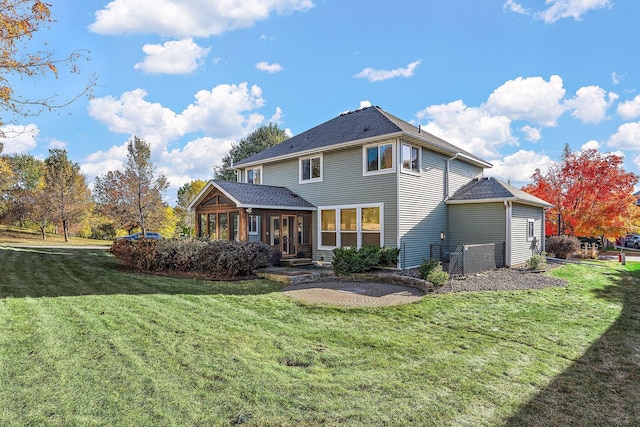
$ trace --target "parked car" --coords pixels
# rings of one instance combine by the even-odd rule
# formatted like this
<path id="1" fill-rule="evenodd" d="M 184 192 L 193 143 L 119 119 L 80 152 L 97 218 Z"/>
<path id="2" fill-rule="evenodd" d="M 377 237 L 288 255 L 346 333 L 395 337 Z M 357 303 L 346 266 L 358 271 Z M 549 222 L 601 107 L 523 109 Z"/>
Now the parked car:
<path id="1" fill-rule="evenodd" d="M 630 235 L 632 236 L 627 236 L 624 240 L 624 246 L 627 247 L 633 248 L 640 249 L 640 235 Z"/>
<path id="2" fill-rule="evenodd" d="M 156 232 L 146 232 L 143 237 L 143 232 L 139 232 L 127 236 L 123 236 L 116 239 L 117 240 L 139 240 L 144 238 L 157 240 L 161 238 L 162 237 L 160 233 Z"/>

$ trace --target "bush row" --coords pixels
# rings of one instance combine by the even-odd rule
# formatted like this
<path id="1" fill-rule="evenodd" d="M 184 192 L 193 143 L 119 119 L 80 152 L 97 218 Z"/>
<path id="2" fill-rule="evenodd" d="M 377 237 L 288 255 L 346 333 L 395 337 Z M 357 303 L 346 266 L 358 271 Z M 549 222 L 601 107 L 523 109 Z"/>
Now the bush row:
<path id="1" fill-rule="evenodd" d="M 147 271 L 173 271 L 206 273 L 215 277 L 226 278 L 248 276 L 256 269 L 268 266 L 270 254 L 270 247 L 262 243 L 226 241 L 219 240 L 213 241 L 198 239 L 170 239 L 152 240 L 144 239 L 139 241 L 118 240 L 112 245 L 110 252 L 121 261 L 135 268 Z"/>
<path id="2" fill-rule="evenodd" d="M 343 248 L 335 248 L 333 251 L 333 258 L 332 265 L 335 272 L 343 275 L 370 271 L 377 266 L 391 266 L 396 267 L 397 265 L 400 249 L 396 248 L 382 248 L 375 246 L 364 246 L 359 249 L 347 247 Z"/>

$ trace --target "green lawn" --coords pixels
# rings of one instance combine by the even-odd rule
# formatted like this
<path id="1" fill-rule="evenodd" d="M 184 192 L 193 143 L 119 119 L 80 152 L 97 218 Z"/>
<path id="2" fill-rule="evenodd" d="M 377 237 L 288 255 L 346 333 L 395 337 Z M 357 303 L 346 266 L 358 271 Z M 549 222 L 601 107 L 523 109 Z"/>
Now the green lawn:
<path id="1" fill-rule="evenodd" d="M 569 287 L 515 292 L 458 293 L 426 298 L 418 304 L 391 308 L 357 309 L 317 307 L 296 303 L 278 292 L 282 285 L 266 281 L 210 282 L 136 274 L 120 269 L 116 260 L 103 250 L 0 248 L 0 425 L 296 425 L 514 425 L 637 425 L 640 421 L 640 264 L 629 263 L 625 271 L 616 263 L 603 268 L 570 265 L 552 272 L 571 281 Z"/>

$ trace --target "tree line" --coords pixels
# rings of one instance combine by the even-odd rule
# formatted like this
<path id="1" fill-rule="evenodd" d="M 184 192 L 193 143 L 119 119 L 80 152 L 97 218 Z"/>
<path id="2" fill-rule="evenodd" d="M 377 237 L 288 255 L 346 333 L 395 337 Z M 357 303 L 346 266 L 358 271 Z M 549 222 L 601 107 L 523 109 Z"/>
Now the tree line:
<path id="1" fill-rule="evenodd" d="M 30 154 L 2 155 L 2 145 L 0 141 L 0 223 L 25 227 L 37 227 L 45 240 L 47 231 L 64 234 L 66 242 L 71 234 L 98 239 L 112 239 L 119 235 L 132 233 L 136 231 L 159 231 L 164 237 L 193 236 L 195 221 L 192 213 L 188 211 L 189 204 L 207 183 L 202 180 L 194 180 L 178 188 L 176 206 L 170 206 L 163 201 L 169 182 L 163 174 L 158 175 L 152 162 L 150 145 L 136 135 L 127 142 L 127 158 L 123 170 L 109 171 L 103 175 L 96 177 L 92 192 L 78 164 L 69 159 L 67 150 L 51 149 L 47 158 L 42 161 Z M 236 174 L 231 168 L 231 164 L 287 139 L 286 133 L 276 125 L 270 124 L 259 128 L 233 146 L 220 165 L 213 165 L 213 179 L 236 180 Z"/>

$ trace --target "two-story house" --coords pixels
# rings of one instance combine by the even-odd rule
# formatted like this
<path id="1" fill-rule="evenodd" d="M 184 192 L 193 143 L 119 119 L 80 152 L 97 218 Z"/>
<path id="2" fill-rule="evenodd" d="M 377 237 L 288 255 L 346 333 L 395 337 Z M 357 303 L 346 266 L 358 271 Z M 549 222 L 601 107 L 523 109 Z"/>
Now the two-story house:
<path id="1" fill-rule="evenodd" d="M 388 113 L 378 107 L 369 107 L 343 114 L 235 164 L 239 182 L 210 181 L 189 206 L 195 210 L 197 234 L 211 238 L 260 241 L 270 245 L 276 258 L 299 257 L 328 262 L 332 260 L 332 250 L 337 247 L 374 245 L 401 248 L 399 268 L 416 267 L 428 256 L 430 243 L 442 244 L 446 247 L 460 244 L 504 242 L 508 252 L 505 256 L 506 265 L 522 264 L 530 255 L 531 240 L 544 241 L 544 210 L 552 205 L 496 180 L 483 178 L 483 170 L 492 166 L 488 162 Z M 514 239 L 513 233 L 523 234 Z"/>

